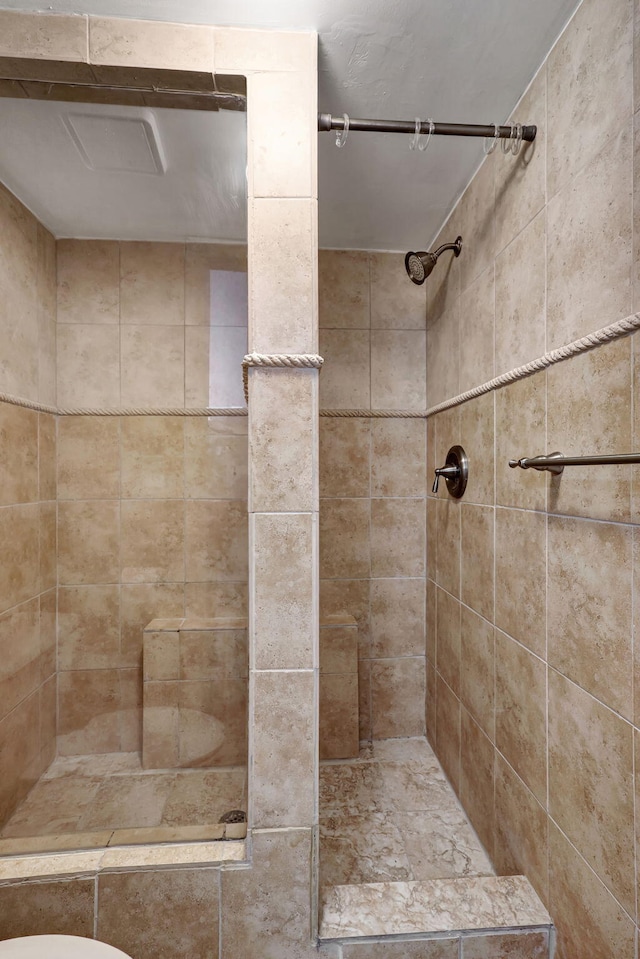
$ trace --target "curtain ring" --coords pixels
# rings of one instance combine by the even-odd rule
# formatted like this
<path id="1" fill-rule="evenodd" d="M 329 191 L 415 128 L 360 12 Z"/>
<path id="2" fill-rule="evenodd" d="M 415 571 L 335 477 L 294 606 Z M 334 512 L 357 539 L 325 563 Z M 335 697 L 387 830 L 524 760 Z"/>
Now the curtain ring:
<path id="1" fill-rule="evenodd" d="M 435 128 L 435 122 L 430 118 L 428 118 L 429 130 L 425 140 L 420 133 L 422 121 L 418 116 L 415 120 L 415 130 L 414 135 L 410 143 L 410 149 L 415 151 L 416 147 L 420 152 L 424 152 L 428 147 Z"/>
<path id="2" fill-rule="evenodd" d="M 516 124 L 515 126 L 516 134 L 515 139 L 511 143 L 511 151 L 512 155 L 517 156 L 520 150 L 522 142 L 523 136 L 523 128 L 521 124 Z"/>
<path id="3" fill-rule="evenodd" d="M 422 143 L 418 141 L 418 148 L 420 152 L 425 152 L 428 147 L 435 128 L 435 124 L 432 118 L 428 118 L 427 121 L 429 124 L 429 131 L 425 139 Z"/>
<path id="4" fill-rule="evenodd" d="M 484 137 L 483 146 L 484 151 L 485 155 L 489 155 L 493 153 L 496 147 L 498 140 L 500 131 L 499 130 L 499 125 L 494 124 L 494 133 L 493 137 Z"/>
<path id="5" fill-rule="evenodd" d="M 502 138 L 501 143 L 501 147 L 502 153 L 506 155 L 510 153 L 512 148 L 512 139 L 514 136 L 514 124 L 509 124 L 510 128 L 510 133 L 508 137 Z"/>
<path id="6" fill-rule="evenodd" d="M 344 122 L 344 126 L 342 130 L 336 130 L 336 147 L 341 148 L 344 146 L 347 140 L 349 132 L 349 116 L 345 113 L 343 116 Z"/>

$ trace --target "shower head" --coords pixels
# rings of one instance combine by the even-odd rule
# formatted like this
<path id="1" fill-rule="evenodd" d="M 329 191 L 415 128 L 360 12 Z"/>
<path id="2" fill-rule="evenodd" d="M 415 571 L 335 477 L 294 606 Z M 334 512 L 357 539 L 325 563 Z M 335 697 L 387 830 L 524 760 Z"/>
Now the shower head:
<path id="1" fill-rule="evenodd" d="M 454 243 L 447 243 L 442 245 L 434 252 L 408 252 L 405 257 L 405 267 L 408 275 L 412 282 L 418 285 L 423 284 L 434 268 L 440 255 L 447 250 L 453 250 L 456 257 L 460 255 L 462 243 L 462 239 L 459 235 Z"/>

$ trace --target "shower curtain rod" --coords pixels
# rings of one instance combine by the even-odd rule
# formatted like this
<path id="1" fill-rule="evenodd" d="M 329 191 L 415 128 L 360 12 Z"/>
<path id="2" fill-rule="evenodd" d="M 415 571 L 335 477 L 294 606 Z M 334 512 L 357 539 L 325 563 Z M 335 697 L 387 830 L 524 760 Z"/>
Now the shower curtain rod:
<path id="1" fill-rule="evenodd" d="M 435 122 L 431 131 L 434 135 L 480 137 L 506 139 L 513 138 L 513 129 L 511 125 L 501 125 L 497 127 L 498 132 L 496 137 L 496 125 L 458 124 Z M 412 134 L 416 134 L 416 120 L 393 120 L 361 119 L 349 117 L 348 124 L 348 132 L 378 132 Z M 318 130 L 322 132 L 334 130 L 343 131 L 345 124 L 344 116 L 334 116 L 329 113 L 318 113 Z M 537 126 L 525 124 L 522 128 L 522 140 L 531 142 L 536 138 Z M 420 122 L 420 134 L 428 134 L 430 130 L 430 120 L 425 120 Z"/>

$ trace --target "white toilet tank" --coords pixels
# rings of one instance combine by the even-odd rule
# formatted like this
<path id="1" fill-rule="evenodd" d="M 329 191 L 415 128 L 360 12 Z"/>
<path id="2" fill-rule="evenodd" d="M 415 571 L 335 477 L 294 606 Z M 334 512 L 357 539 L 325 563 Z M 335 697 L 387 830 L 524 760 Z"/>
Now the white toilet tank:
<path id="1" fill-rule="evenodd" d="M 0 941 L 0 959 L 131 959 L 125 953 L 105 943 L 81 937 L 61 935 L 40 935 L 4 940 Z"/>

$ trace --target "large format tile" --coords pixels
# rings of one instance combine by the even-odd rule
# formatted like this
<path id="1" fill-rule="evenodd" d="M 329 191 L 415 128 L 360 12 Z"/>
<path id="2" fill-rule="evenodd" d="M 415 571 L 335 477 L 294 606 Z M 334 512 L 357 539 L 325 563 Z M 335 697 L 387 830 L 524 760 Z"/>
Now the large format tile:
<path id="1" fill-rule="evenodd" d="M 495 511 L 493 507 L 476 506 L 463 504 L 461 510 L 461 601 L 488 619 L 492 619 L 494 612 L 494 517 Z"/>
<path id="2" fill-rule="evenodd" d="M 425 288 L 408 282 L 404 265 L 404 255 L 396 253 L 370 253 L 371 286 L 371 329 L 425 330 L 426 321 L 426 303 Z"/>
<path id="3" fill-rule="evenodd" d="M 461 606 L 460 641 L 460 696 L 462 703 L 488 736 L 493 740 L 495 728 L 494 699 L 494 626 L 465 606 Z"/>
<path id="4" fill-rule="evenodd" d="M 370 487 L 370 459 L 371 431 L 370 420 L 363 418 L 321 418 L 319 422 L 319 476 L 320 496 L 325 497 L 364 497 L 369 495 Z"/>
<path id="5" fill-rule="evenodd" d="M 543 211 L 533 219 L 496 259 L 495 298 L 496 304 L 495 327 L 495 371 L 497 375 L 527 363 L 544 354 L 546 350 L 545 308 L 546 304 L 545 271 L 546 245 L 546 221 Z"/>
<path id="6" fill-rule="evenodd" d="M 120 254 L 119 243 L 113 241 L 61 239 L 56 242 L 57 264 L 57 323 L 103 324 L 118 324 L 120 303 L 119 284 L 119 262 Z"/>
<path id="7" fill-rule="evenodd" d="M 526 875 L 543 901 L 549 904 L 548 887 L 548 819 L 545 807 L 541 805 L 503 757 L 497 751 L 495 761 L 495 828 L 493 852 L 493 862 L 500 875 Z"/>
<path id="8" fill-rule="evenodd" d="M 495 576 L 496 589 L 495 622 L 498 627 L 541 656 L 545 656 L 546 640 L 546 520 L 544 515 L 526 510 L 500 509 L 496 509 L 496 553 Z"/>
<path id="9" fill-rule="evenodd" d="M 354 251 L 320 250 L 318 259 L 319 279 L 319 323 L 321 328 L 346 329 L 368 329 L 370 325 L 369 253 Z"/>

